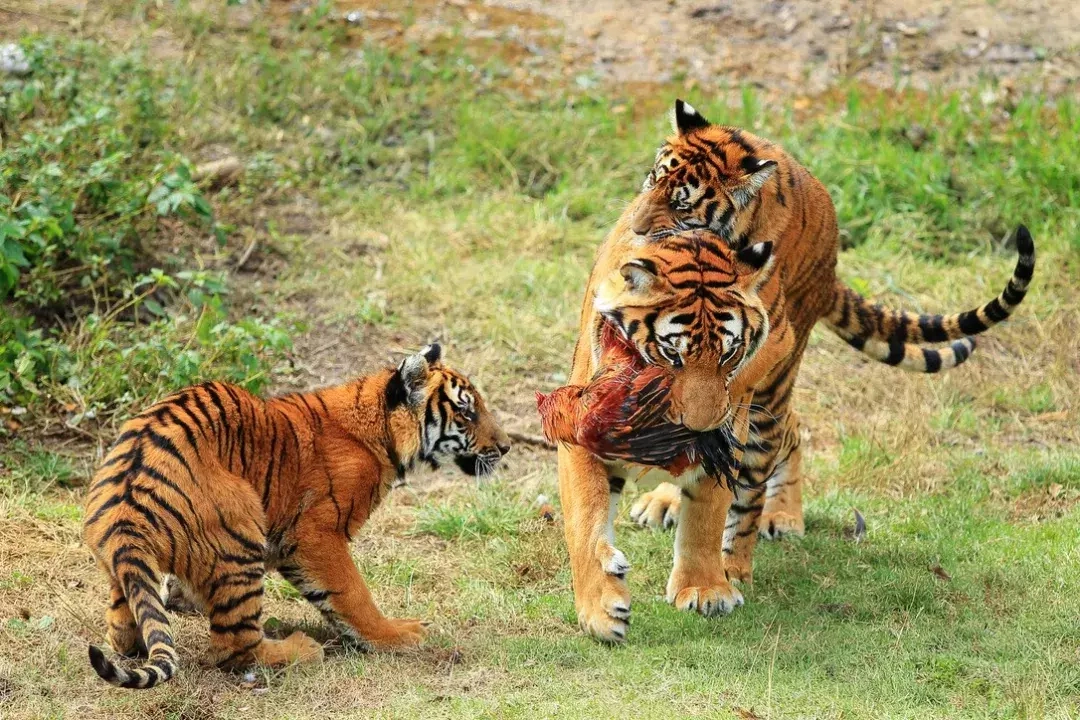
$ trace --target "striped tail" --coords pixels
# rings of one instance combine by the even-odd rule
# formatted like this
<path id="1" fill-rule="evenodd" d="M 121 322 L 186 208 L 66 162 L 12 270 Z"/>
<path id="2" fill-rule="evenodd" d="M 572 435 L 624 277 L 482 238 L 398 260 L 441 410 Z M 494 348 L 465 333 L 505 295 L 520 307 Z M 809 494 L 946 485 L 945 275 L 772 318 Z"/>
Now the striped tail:
<path id="1" fill-rule="evenodd" d="M 1008 318 L 1024 299 L 1035 268 L 1035 250 L 1032 238 L 1027 228 L 1020 224 L 1015 233 L 1018 258 L 1012 277 L 1000 295 L 979 308 L 949 315 L 923 315 L 885 308 L 872 303 L 837 280 L 832 310 L 824 319 L 829 327 L 852 346 L 879 361 L 913 371 L 933 373 L 960 365 L 970 356 L 976 344 L 973 337 Z M 940 349 L 922 348 L 921 344 L 942 343 L 952 341 L 948 347 Z"/>
<path id="2" fill-rule="evenodd" d="M 121 549 L 116 556 L 114 569 L 123 587 L 144 645 L 148 650 L 147 662 L 135 669 L 127 670 L 118 667 L 106 657 L 103 651 L 94 645 L 89 646 L 89 657 L 91 665 L 100 677 L 111 684 L 124 688 L 148 689 L 172 679 L 177 669 L 177 656 L 170 627 L 158 589 L 158 582 L 149 557 L 143 556 L 135 551 Z"/>

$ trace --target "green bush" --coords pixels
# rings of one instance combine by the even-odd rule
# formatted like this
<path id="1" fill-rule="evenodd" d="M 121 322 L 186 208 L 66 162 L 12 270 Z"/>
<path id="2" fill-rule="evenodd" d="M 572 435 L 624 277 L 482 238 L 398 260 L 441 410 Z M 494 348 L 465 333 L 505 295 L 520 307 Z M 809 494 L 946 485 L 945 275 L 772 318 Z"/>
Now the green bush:
<path id="1" fill-rule="evenodd" d="M 288 347 L 288 335 L 280 323 L 254 319 L 231 323 L 226 310 L 227 285 L 225 275 L 183 268 L 183 260 L 163 253 L 158 246 L 186 233 L 225 239 L 225 229 L 216 223 L 210 203 L 192 179 L 189 161 L 173 147 L 168 103 L 178 92 L 176 77 L 156 73 L 138 54 L 108 56 L 98 45 L 50 40 L 25 41 L 23 45 L 33 71 L 25 78 L 0 83 L 0 125 L 5 139 L 0 157 L 0 403 L 23 404 L 53 400 L 78 408 L 72 420 L 124 412 L 174 387 L 212 376 L 238 381 L 254 389 L 265 383 L 269 367 Z"/>

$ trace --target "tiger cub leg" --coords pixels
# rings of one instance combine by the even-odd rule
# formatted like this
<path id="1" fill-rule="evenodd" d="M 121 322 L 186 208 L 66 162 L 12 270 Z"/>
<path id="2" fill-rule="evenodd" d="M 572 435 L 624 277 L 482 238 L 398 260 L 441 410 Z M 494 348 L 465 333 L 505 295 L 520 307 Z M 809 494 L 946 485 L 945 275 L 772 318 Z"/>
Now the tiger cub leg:
<path id="1" fill-rule="evenodd" d="M 340 632 L 345 640 L 364 648 L 370 647 L 385 650 L 419 645 L 425 634 L 423 623 L 415 619 L 395 619 L 385 617 L 377 607 L 365 582 L 350 554 L 347 538 L 338 531 L 298 532 L 305 539 L 286 564 L 279 568 L 280 572 L 310 602 L 322 613 L 327 622 Z"/>
<path id="2" fill-rule="evenodd" d="M 675 554 L 674 566 L 666 587 L 666 600 L 679 609 L 699 612 L 703 615 L 727 614 L 744 603 L 742 594 L 730 584 L 726 576 L 722 548 L 726 516 L 732 500 L 732 491 L 712 477 L 704 477 L 693 487 L 685 491 L 680 506 L 680 514 L 675 534 Z"/>
<path id="3" fill-rule="evenodd" d="M 110 599 L 110 605 L 105 614 L 107 629 L 106 639 L 110 646 L 119 654 L 130 657 L 146 656 L 146 649 L 138 630 L 135 618 L 121 586 L 115 578 L 111 578 Z"/>
<path id="4" fill-rule="evenodd" d="M 201 606 L 201 601 L 187 583 L 173 575 L 166 575 L 163 580 L 161 592 L 162 600 L 167 610 L 182 615 L 191 615 L 206 614 L 206 608 Z"/>
<path id="5" fill-rule="evenodd" d="M 196 585 L 190 576 L 181 579 L 191 584 L 210 618 L 211 662 L 223 668 L 235 668 L 257 663 L 269 666 L 279 666 L 297 662 L 320 661 L 323 655 L 321 644 L 301 632 L 295 632 L 283 641 L 265 638 L 262 625 L 265 531 L 255 519 L 263 516 L 261 505 L 250 486 L 229 479 L 216 484 L 229 499 L 219 498 L 211 513 L 204 514 L 203 521 L 213 555 L 209 560 L 214 572 Z"/>
<path id="6" fill-rule="evenodd" d="M 777 539 L 787 535 L 792 535 L 800 537 L 804 535 L 804 523 L 802 501 L 801 444 L 798 439 L 797 427 L 795 445 L 785 461 L 779 463 L 767 481 L 765 504 L 759 523 L 759 532 L 762 538 Z"/>

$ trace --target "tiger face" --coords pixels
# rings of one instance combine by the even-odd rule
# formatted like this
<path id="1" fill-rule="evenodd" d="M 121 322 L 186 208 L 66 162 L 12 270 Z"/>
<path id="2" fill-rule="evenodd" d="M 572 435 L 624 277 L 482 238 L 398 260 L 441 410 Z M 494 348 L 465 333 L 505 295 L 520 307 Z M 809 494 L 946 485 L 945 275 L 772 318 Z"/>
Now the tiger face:
<path id="1" fill-rule="evenodd" d="M 712 125 L 687 103 L 677 99 L 673 115 L 674 134 L 658 150 L 653 167 L 645 179 L 631 222 L 631 229 L 638 235 L 662 235 L 681 230 L 704 228 L 716 233 L 731 247 L 742 248 L 741 231 L 750 226 L 763 201 L 762 189 L 779 168 L 777 158 L 783 157 L 772 144 L 735 128 Z"/>
<path id="2" fill-rule="evenodd" d="M 442 364 L 440 346 L 433 343 L 417 354 L 406 358 L 397 371 L 407 388 L 413 388 L 409 402 L 421 423 L 418 458 L 436 468 L 453 461 L 466 474 L 479 477 L 491 473 L 510 449 L 510 440 L 488 409 L 481 395 L 465 375 Z"/>
<path id="3" fill-rule="evenodd" d="M 765 343 L 770 328 L 767 310 L 756 291 L 769 274 L 772 243 L 760 243 L 734 253 L 713 233 L 700 231 L 673 235 L 645 246 L 600 284 L 593 303 L 597 311 L 631 341 L 645 362 L 668 367 L 675 377 L 671 392 L 673 420 L 695 431 L 708 431 L 729 423 L 734 415 L 730 389 Z"/>

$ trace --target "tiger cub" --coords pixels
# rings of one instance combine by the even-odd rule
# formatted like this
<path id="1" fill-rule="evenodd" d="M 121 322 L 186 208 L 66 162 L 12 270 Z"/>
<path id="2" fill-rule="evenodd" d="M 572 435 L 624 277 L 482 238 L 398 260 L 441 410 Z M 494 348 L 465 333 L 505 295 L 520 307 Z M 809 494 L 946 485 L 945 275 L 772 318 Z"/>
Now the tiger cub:
<path id="1" fill-rule="evenodd" d="M 149 688 L 169 680 L 177 671 L 177 655 L 160 591 L 164 576 L 172 576 L 209 616 L 212 660 L 221 667 L 317 661 L 323 656 L 320 644 L 299 631 L 280 641 L 265 637 L 261 622 L 264 574 L 278 569 L 346 640 L 376 648 L 395 648 L 419 644 L 425 631 L 419 620 L 386 618 L 377 608 L 349 552 L 349 543 L 396 481 L 419 461 L 435 467 L 453 461 L 467 474 L 480 476 L 494 469 L 511 444 L 466 376 L 440 363 L 440 346 L 432 345 L 402 361 L 399 366 L 316 392 L 261 399 L 233 385 L 213 382 L 181 390 L 129 421 L 92 481 L 86 504 L 84 538 L 110 582 L 107 640 L 114 650 L 127 656 L 147 652 L 147 663 L 130 671 L 116 666 L 95 645 L 89 648 L 90 663 L 104 680 L 125 688 Z"/>

